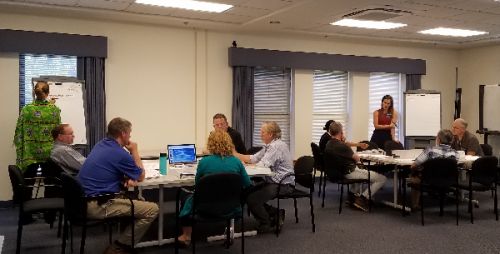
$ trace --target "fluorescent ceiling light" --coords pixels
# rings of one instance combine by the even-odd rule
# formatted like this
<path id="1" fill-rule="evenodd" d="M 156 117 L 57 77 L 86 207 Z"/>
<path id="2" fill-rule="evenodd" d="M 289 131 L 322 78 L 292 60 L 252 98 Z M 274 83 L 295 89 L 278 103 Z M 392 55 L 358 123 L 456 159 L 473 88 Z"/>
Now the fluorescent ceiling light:
<path id="1" fill-rule="evenodd" d="M 418 32 L 423 34 L 438 35 L 446 36 L 463 37 L 475 36 L 479 35 L 488 34 L 488 32 L 462 29 L 446 28 L 442 27 L 438 27 L 438 28 L 431 29 L 420 31 Z"/>
<path id="2" fill-rule="evenodd" d="M 362 20 L 350 19 L 343 19 L 329 24 L 334 25 L 352 27 L 360 28 L 379 29 L 392 29 L 407 26 L 406 24 L 381 21 Z"/>
<path id="3" fill-rule="evenodd" d="M 202 1 L 190 0 L 136 0 L 136 3 L 150 5 L 165 7 L 187 9 L 197 11 L 215 12 L 219 13 L 229 9 L 233 7 L 232 5 L 216 3 Z"/>

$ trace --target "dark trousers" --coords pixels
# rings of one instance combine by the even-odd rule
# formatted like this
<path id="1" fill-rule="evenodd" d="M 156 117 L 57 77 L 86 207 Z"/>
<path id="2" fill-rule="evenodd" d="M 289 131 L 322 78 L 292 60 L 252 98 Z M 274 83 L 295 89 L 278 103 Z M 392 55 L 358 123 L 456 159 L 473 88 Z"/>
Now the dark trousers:
<path id="1" fill-rule="evenodd" d="M 277 197 L 278 188 L 279 184 L 273 183 L 259 183 L 259 184 L 251 188 L 247 197 L 247 203 L 250 210 L 260 225 L 271 225 L 273 221 L 273 217 L 277 216 L 277 212 L 275 208 L 265 203 Z M 292 185 L 281 185 L 280 194 L 288 194 L 294 191 Z"/>

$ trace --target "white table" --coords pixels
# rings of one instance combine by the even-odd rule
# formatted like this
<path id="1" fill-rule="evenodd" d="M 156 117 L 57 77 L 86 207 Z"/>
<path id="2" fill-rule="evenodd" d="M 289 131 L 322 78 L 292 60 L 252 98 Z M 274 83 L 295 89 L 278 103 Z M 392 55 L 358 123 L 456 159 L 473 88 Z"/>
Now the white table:
<path id="1" fill-rule="evenodd" d="M 422 149 L 414 149 L 412 150 L 394 150 L 393 153 L 402 156 L 399 158 L 394 158 L 394 157 L 381 154 L 376 154 L 369 151 L 365 152 L 358 153 L 361 159 L 380 164 L 390 165 L 394 165 L 395 167 L 393 171 L 394 174 L 393 179 L 393 201 L 383 201 L 382 203 L 395 208 L 402 209 L 403 207 L 397 203 L 398 193 L 399 177 L 399 172 L 398 167 L 411 166 L 417 156 L 421 153 Z M 462 165 L 465 168 L 470 168 L 473 162 L 480 157 L 476 156 L 465 155 L 460 157 L 458 163 Z M 405 211 L 410 211 L 410 208 L 405 206 Z"/>
<path id="2" fill-rule="evenodd" d="M 158 226 L 158 239 L 156 240 L 137 243 L 135 247 L 159 246 L 165 244 L 174 242 L 176 238 L 164 238 L 163 233 L 163 225 L 164 221 L 163 217 L 164 207 L 164 194 L 163 192 L 164 188 L 168 188 L 192 186 L 195 184 L 195 180 L 194 175 L 181 177 L 181 173 L 185 170 L 181 167 L 174 167 L 169 165 L 167 175 L 161 175 L 149 178 L 149 177 L 138 184 L 139 194 L 139 198 L 143 199 L 142 192 L 143 189 L 159 189 L 159 198 L 158 205 L 159 209 Z M 249 176 L 268 176 L 273 174 L 270 169 L 271 168 L 258 167 L 254 165 L 246 165 L 245 168 Z M 159 165 L 159 160 L 149 160 L 147 161 L 143 161 L 145 167 L 149 170 L 155 165 Z M 214 236 L 209 238 L 209 240 L 217 240 L 224 239 L 224 236 Z M 234 233 L 232 230 L 231 235 L 238 238 L 242 233 Z M 246 232 L 245 235 L 255 235 L 257 232 Z M 188 170 L 195 172 L 196 168 Z"/>

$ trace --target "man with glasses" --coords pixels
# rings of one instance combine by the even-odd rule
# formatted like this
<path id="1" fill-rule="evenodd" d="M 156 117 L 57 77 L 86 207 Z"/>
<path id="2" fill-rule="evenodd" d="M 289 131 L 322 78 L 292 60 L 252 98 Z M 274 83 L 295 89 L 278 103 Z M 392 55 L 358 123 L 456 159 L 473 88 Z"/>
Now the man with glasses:
<path id="1" fill-rule="evenodd" d="M 72 146 L 74 139 L 74 133 L 72 127 L 68 124 L 60 124 L 53 129 L 51 133 L 54 140 L 54 145 L 51 151 L 50 158 L 57 164 L 66 172 L 70 174 L 75 174 L 79 171 L 85 160 L 85 157 L 75 150 Z"/>
<path id="2" fill-rule="evenodd" d="M 240 133 L 236 130 L 230 127 L 229 127 L 226 116 L 224 114 L 218 113 L 213 116 L 213 126 L 215 130 L 221 130 L 227 132 L 231 138 L 237 152 L 241 154 L 246 154 L 246 149 Z"/>

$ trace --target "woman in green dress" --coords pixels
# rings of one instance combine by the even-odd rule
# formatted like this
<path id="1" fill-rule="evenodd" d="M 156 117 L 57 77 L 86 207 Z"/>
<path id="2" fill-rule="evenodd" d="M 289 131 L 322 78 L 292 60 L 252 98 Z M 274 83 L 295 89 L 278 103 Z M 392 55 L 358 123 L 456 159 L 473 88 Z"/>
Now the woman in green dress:
<path id="1" fill-rule="evenodd" d="M 30 164 L 44 163 L 49 158 L 53 143 L 53 139 L 51 135 L 51 130 L 61 123 L 60 110 L 53 102 L 47 100 L 49 93 L 49 84 L 43 81 L 39 81 L 35 86 L 34 91 L 36 98 L 32 103 L 23 107 L 18 118 L 15 132 L 14 143 L 16 147 L 16 153 L 17 157 L 16 162 L 17 165 L 24 173 Z"/>
<path id="2" fill-rule="evenodd" d="M 217 131 L 217 130 L 210 133 L 207 144 L 207 148 L 211 155 L 205 157 L 199 162 L 195 178 L 195 183 L 199 181 L 201 177 L 212 174 L 221 173 L 236 173 L 241 175 L 241 179 L 244 187 L 249 187 L 251 183 L 250 179 L 241 161 L 233 155 L 234 146 L 228 133 L 224 131 Z M 191 226 L 190 215 L 192 208 L 192 195 L 186 199 L 186 201 L 180 213 L 183 234 L 177 238 L 182 245 L 189 245 L 191 238 L 192 228 Z M 239 212 L 236 209 L 235 212 Z"/>

